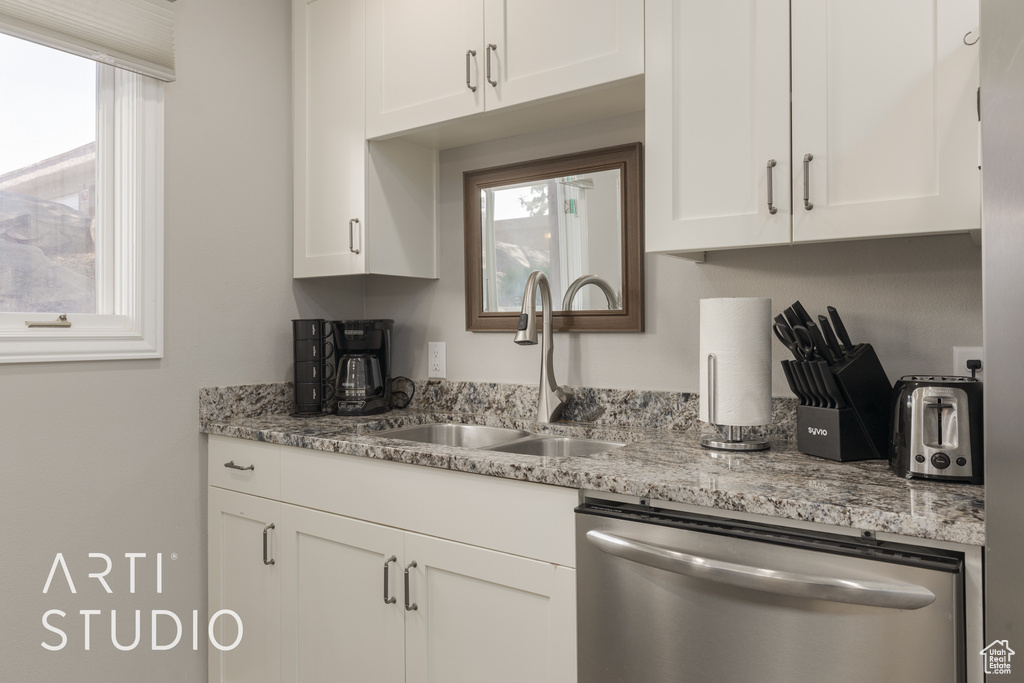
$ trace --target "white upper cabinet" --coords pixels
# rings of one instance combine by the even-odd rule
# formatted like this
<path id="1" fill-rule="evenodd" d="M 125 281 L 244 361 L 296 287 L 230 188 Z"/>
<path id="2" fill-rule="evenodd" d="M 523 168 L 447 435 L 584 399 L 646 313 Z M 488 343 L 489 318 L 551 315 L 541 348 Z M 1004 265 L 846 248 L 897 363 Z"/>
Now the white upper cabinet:
<path id="1" fill-rule="evenodd" d="M 442 0 L 427 3 L 410 0 L 367 0 L 366 33 L 367 136 L 371 139 L 419 129 L 476 113 L 535 101 L 644 74 L 643 0 L 515 0 Z"/>
<path id="2" fill-rule="evenodd" d="M 790 241 L 789 38 L 789 0 L 719 0 L 713 3 L 702 0 L 647 0 L 646 147 L 646 249 L 655 253 L 785 243 Z M 769 199 L 769 176 L 773 182 Z"/>
<path id="3" fill-rule="evenodd" d="M 871 0 L 856 2 L 831 0 L 739 0 L 648 0 L 646 20 L 646 250 L 695 257 L 707 250 L 790 243 L 972 230 L 980 227 L 980 177 L 978 169 L 976 91 L 979 83 L 977 46 L 964 45 L 964 35 L 978 26 L 978 0 Z"/>
<path id="4" fill-rule="evenodd" d="M 485 0 L 484 58 L 486 105 L 487 110 L 523 103 L 626 78 L 644 73 L 644 4 L 641 0 Z M 486 80 L 488 58 L 491 66 L 491 79 L 496 85 Z"/>
<path id="5" fill-rule="evenodd" d="M 327 275 L 363 273 L 366 255 L 357 244 L 365 217 L 365 135 L 363 97 L 364 83 L 364 58 L 363 3 L 346 0 L 294 0 L 293 7 L 294 135 L 294 274 L 296 278 Z"/>
<path id="6" fill-rule="evenodd" d="M 366 0 L 367 138 L 472 114 L 484 108 L 483 74 L 481 67 L 484 58 L 481 35 L 484 18 L 482 0 L 433 0 L 429 2 L 393 0 Z"/>
<path id="7" fill-rule="evenodd" d="M 964 36 L 979 26 L 977 0 L 869 0 L 847 1 L 793 0 L 793 95 L 794 241 L 813 241 L 968 230 L 980 228 L 980 173 L 978 167 L 978 121 L 979 47 L 965 45 Z M 804 202 L 804 156 L 814 157 L 807 164 L 808 211 Z"/>
<path id="8" fill-rule="evenodd" d="M 367 144 L 365 121 L 365 27 L 364 0 L 293 0 L 294 184 L 293 264 L 295 278 L 371 273 L 426 278 L 438 278 L 436 210 L 437 184 L 437 151 L 399 140 Z"/>

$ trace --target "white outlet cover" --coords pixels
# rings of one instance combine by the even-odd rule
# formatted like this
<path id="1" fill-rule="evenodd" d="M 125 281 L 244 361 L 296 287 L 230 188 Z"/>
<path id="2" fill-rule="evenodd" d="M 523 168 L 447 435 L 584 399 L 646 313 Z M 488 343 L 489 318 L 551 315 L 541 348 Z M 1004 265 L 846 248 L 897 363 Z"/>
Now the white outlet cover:
<path id="1" fill-rule="evenodd" d="M 984 347 L 954 347 L 954 370 L 953 374 L 959 376 L 971 376 L 970 372 L 966 367 L 967 360 L 974 359 L 982 359 L 982 370 L 979 370 L 976 375 L 978 379 L 984 381 L 985 360 Z"/>
<path id="2" fill-rule="evenodd" d="M 446 342 L 428 342 L 428 378 L 446 378 Z"/>

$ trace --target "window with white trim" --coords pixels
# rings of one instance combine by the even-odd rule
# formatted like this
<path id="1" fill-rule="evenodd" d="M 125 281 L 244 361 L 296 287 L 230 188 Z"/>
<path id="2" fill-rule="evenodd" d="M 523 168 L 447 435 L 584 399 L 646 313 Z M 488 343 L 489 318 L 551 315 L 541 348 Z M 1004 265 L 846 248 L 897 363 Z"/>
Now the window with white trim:
<path id="1" fill-rule="evenodd" d="M 155 78 L 111 65 L 115 61 L 89 50 L 68 50 L 62 41 L 37 41 L 34 31 L 14 30 L 4 23 L 4 0 L 0 0 L 0 362 L 151 358 L 162 357 L 163 83 Z M 32 41 L 11 34 L 29 35 Z"/>

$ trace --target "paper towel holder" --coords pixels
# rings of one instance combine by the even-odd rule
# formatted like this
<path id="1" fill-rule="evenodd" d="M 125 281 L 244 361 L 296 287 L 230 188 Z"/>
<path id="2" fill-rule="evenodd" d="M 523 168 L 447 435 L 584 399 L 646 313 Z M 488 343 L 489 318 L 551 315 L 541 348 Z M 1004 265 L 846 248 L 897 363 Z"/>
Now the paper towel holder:
<path id="1" fill-rule="evenodd" d="M 769 441 L 760 439 L 743 439 L 743 426 L 719 426 L 716 422 L 717 415 L 715 386 L 716 382 L 717 357 L 713 354 L 707 354 L 707 391 L 708 423 L 719 429 L 720 433 L 719 437 L 705 437 L 701 439 L 701 446 L 710 449 L 734 451 L 758 451 L 770 449 Z"/>

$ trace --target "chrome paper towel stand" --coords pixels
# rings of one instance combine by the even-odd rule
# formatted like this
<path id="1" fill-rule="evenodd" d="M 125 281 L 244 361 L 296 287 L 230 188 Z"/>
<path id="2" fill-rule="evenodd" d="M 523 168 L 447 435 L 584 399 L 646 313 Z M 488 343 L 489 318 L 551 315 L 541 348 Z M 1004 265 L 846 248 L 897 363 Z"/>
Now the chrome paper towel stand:
<path id="1" fill-rule="evenodd" d="M 743 426 L 729 425 L 721 426 L 716 423 L 716 399 L 715 384 L 717 365 L 717 357 L 713 354 L 707 354 L 707 391 L 708 423 L 719 429 L 720 433 L 719 437 L 705 437 L 701 439 L 701 446 L 705 448 L 732 451 L 755 451 L 766 450 L 770 448 L 769 441 L 760 439 L 743 439 Z"/>

